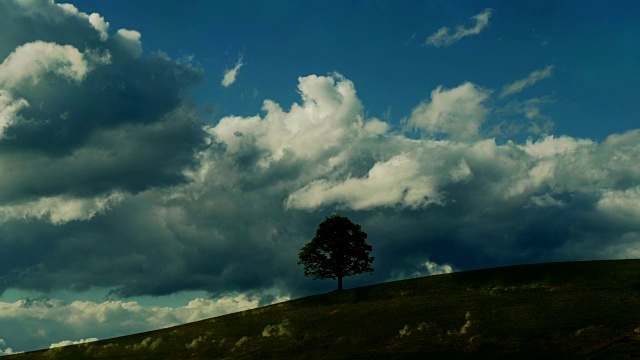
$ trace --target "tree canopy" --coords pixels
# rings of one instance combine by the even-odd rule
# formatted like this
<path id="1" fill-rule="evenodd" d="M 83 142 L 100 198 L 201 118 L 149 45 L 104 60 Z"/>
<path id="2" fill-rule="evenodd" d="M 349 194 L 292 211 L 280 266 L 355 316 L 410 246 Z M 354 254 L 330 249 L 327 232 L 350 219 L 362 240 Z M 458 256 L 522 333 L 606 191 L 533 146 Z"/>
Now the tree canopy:
<path id="1" fill-rule="evenodd" d="M 372 250 L 372 246 L 366 243 L 367 234 L 361 230 L 361 226 L 352 222 L 347 218 L 337 214 L 333 214 L 325 219 L 319 226 L 313 239 L 302 248 L 299 254 L 299 264 L 304 265 L 304 276 L 310 276 L 314 279 L 338 279 L 338 290 L 343 290 L 342 279 L 345 277 L 367 272 L 371 273 L 375 270 L 370 266 L 375 258 L 369 255 Z"/>

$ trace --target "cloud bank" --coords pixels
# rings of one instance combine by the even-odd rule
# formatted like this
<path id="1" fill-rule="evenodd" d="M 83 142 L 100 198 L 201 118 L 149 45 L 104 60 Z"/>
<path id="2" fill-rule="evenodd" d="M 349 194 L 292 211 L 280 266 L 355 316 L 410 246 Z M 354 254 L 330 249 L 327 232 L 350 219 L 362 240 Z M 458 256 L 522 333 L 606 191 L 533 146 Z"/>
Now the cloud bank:
<path id="1" fill-rule="evenodd" d="M 13 330 L 3 334 L 5 340 L 0 341 L 0 348 L 6 354 L 11 354 L 14 349 L 6 347 L 9 343 L 15 348 L 37 347 L 42 348 L 52 348 L 94 341 L 101 339 L 152 330 L 182 324 L 220 315 L 251 309 L 261 305 L 266 305 L 261 297 L 241 295 L 227 296 L 214 300 L 199 298 L 193 300 L 184 306 L 176 307 L 144 306 L 134 301 L 108 301 L 100 303 L 89 301 L 76 301 L 69 303 L 54 299 L 34 300 L 23 300 L 11 303 L 0 302 L 0 328 Z M 284 298 L 276 298 L 276 302 L 287 300 Z"/>
<path id="2" fill-rule="evenodd" d="M 442 27 L 428 37 L 423 45 L 424 46 L 431 46 L 438 47 L 449 46 L 463 38 L 469 36 L 476 35 L 483 31 L 489 24 L 490 17 L 493 13 L 493 9 L 487 8 L 478 14 L 471 17 L 474 22 L 473 26 L 470 27 L 466 27 L 462 25 L 457 25 L 455 31 L 453 31 L 448 27 Z"/>

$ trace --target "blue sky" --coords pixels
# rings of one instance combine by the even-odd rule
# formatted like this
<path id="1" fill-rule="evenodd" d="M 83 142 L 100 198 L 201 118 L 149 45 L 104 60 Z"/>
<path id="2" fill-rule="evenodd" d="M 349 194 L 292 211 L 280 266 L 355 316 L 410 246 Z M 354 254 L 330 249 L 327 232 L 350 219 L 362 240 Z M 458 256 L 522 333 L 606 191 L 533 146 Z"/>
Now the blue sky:
<path id="1" fill-rule="evenodd" d="M 634 127 L 633 118 L 640 110 L 632 92 L 628 91 L 638 80 L 638 25 L 635 20 L 632 1 L 609 7 L 605 2 L 550 1 L 515 3 L 506 1 L 472 2 L 322 2 L 302 3 L 294 1 L 260 5 L 250 1 L 223 4 L 197 0 L 182 8 L 171 1 L 155 1 L 153 10 L 140 2 L 101 1 L 77 1 L 76 6 L 86 6 L 104 15 L 115 28 L 123 27 L 136 29 L 142 33 L 145 52 L 164 51 L 174 58 L 193 56 L 195 63 L 206 72 L 204 83 L 194 93 L 194 99 L 204 106 L 210 105 L 218 110 L 210 121 L 224 115 L 252 115 L 258 112 L 263 99 L 270 98 L 286 106 L 299 99 L 292 89 L 300 75 L 339 72 L 358 84 L 358 95 L 372 116 L 381 117 L 390 115 L 392 122 L 401 119 L 436 86 L 454 87 L 467 80 L 496 91 L 538 69 L 554 64 L 553 76 L 519 95 L 523 99 L 544 96 L 552 97 L 545 111 L 554 121 L 558 134 L 599 139 L 611 132 L 619 132 Z M 488 8 L 493 10 L 490 23 L 480 34 L 462 39 L 451 46 L 437 48 L 423 45 L 427 37 L 441 27 L 470 26 L 474 22 L 469 18 Z M 220 89 L 218 78 L 225 69 L 232 67 L 241 55 L 246 63 L 233 89 Z"/>
<path id="2" fill-rule="evenodd" d="M 378 1 L 256 2 L 166 1 L 76 0 L 67 5 L 47 0 L 3 0 L 0 11 L 0 354 L 44 348 L 57 344 L 106 338 L 200 319 L 334 289 L 334 282 L 305 279 L 296 257 L 324 217 L 336 211 L 363 226 L 376 258 L 374 274 L 345 279 L 345 287 L 460 270 L 524 263 L 640 257 L 640 129 L 636 85 L 640 79 L 638 5 L 634 2 L 514 1 Z"/>

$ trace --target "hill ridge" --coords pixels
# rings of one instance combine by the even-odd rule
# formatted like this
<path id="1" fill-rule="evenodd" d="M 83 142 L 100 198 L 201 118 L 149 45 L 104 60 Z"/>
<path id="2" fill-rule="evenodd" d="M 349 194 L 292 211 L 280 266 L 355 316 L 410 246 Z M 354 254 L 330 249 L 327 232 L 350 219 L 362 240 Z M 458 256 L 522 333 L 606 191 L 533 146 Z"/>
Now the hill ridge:
<path id="1" fill-rule="evenodd" d="M 640 356 L 640 260 L 595 260 L 589 261 L 526 264 L 475 270 L 381 283 L 337 292 L 313 295 L 281 303 L 152 331 L 77 345 L 8 356 L 8 360 L 23 360 L 43 358 L 62 359 L 261 359 L 396 358 L 401 359 L 430 357 L 453 358 L 505 358 L 533 356 L 560 356 L 564 358 L 615 358 L 619 356 Z"/>

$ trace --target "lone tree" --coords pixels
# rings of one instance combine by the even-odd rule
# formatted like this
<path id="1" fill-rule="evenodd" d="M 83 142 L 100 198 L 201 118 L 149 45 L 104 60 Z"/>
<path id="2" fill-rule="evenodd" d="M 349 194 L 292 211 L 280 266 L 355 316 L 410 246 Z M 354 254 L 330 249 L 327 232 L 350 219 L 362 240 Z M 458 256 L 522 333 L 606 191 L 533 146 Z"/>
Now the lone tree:
<path id="1" fill-rule="evenodd" d="M 301 249 L 298 264 L 304 265 L 304 276 L 311 276 L 315 279 L 338 279 L 338 291 L 343 290 L 343 277 L 374 271 L 371 264 L 375 258 L 368 255 L 372 250 L 371 246 L 365 242 L 367 234 L 361 230 L 360 225 L 352 223 L 347 217 L 343 217 L 337 214 L 332 214 L 319 225 L 314 238 Z"/>

